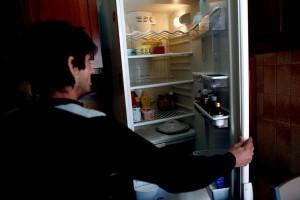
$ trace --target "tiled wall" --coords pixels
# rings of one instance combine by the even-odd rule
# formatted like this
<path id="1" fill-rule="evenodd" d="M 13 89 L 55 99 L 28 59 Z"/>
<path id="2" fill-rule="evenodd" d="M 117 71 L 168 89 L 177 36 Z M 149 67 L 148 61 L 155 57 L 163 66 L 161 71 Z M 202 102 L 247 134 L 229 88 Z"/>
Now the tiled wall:
<path id="1" fill-rule="evenodd" d="M 260 54 L 254 55 L 256 59 L 256 101 L 257 107 L 256 112 L 257 126 L 256 145 L 257 171 L 254 175 L 257 181 L 257 185 L 255 193 L 261 195 L 258 199 L 271 199 L 271 186 L 276 185 L 291 177 L 300 175 L 300 50 L 295 51 L 284 51 Z"/>

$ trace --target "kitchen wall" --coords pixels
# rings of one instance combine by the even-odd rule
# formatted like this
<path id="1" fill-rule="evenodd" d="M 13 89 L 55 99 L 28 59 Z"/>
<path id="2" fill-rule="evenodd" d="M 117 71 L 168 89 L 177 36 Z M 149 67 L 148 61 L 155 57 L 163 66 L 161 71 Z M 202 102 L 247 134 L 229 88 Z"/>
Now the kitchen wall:
<path id="1" fill-rule="evenodd" d="M 255 181 L 254 188 L 255 199 L 271 199 L 271 187 L 280 183 L 294 176 L 300 176 L 300 50 L 293 50 L 289 51 L 282 51 L 258 54 L 253 55 L 256 59 L 256 121 L 256 138 L 255 161 L 253 165 L 253 170 L 251 174 Z"/>

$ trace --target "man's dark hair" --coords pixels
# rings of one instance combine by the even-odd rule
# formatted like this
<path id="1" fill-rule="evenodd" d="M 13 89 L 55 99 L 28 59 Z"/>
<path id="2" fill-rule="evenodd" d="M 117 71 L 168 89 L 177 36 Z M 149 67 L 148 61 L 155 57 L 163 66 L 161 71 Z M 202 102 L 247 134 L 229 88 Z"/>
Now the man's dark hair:
<path id="1" fill-rule="evenodd" d="M 20 43 L 21 47 L 20 52 L 21 56 L 19 64 L 22 64 L 20 71 L 25 77 L 24 79 L 29 81 L 31 83 L 34 90 L 39 92 L 40 95 L 48 95 L 53 91 L 59 91 L 68 86 L 74 86 L 75 81 L 74 78 L 70 72 L 67 63 L 68 56 L 74 56 L 74 65 L 80 69 L 85 69 L 85 57 L 88 53 L 93 57 L 97 51 L 97 47 L 87 33 L 85 32 L 83 27 L 75 27 L 66 21 L 62 20 L 50 20 L 48 21 L 43 21 L 32 24 L 24 34 Z"/>

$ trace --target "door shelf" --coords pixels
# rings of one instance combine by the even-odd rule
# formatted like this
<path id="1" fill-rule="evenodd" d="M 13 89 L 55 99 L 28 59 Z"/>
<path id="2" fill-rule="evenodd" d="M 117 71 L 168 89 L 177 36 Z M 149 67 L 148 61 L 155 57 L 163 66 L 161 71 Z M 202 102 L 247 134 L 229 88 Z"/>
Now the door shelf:
<path id="1" fill-rule="evenodd" d="M 169 79 L 149 79 L 151 78 L 147 79 L 142 82 L 131 82 L 131 86 L 130 88 L 131 90 L 138 89 L 151 88 L 155 87 L 159 87 L 173 85 L 188 83 L 192 83 L 194 81 L 192 80 L 187 80 Z"/>
<path id="2" fill-rule="evenodd" d="M 211 73 L 207 73 L 193 72 L 193 79 L 194 81 L 198 81 L 211 86 L 212 88 L 227 87 L 228 83 L 227 85 L 228 76 L 223 74 Z"/>
<path id="3" fill-rule="evenodd" d="M 202 116 L 204 116 L 209 120 L 211 124 L 219 128 L 224 128 L 228 127 L 228 124 L 229 114 L 226 110 L 222 109 L 224 114 L 223 116 L 213 117 L 208 113 L 200 106 L 194 101 L 193 102 L 195 107 L 198 112 L 202 114 Z"/>
<path id="4" fill-rule="evenodd" d="M 193 111 L 194 110 L 191 110 L 183 108 L 177 108 L 177 109 L 166 111 L 160 111 L 157 109 L 155 109 L 154 114 L 154 120 L 144 121 L 144 120 L 140 122 L 134 123 L 134 127 L 146 125 L 159 123 L 167 121 L 173 119 L 177 119 L 189 117 L 195 115 Z"/>

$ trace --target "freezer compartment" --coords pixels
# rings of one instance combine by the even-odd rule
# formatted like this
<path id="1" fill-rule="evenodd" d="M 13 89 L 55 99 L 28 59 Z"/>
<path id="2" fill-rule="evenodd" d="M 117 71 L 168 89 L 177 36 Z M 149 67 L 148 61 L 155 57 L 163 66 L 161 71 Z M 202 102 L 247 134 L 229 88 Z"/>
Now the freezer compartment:
<path id="1" fill-rule="evenodd" d="M 213 117 L 208 113 L 200 106 L 194 101 L 193 101 L 196 111 L 197 111 L 205 116 L 208 121 L 213 125 L 218 128 L 224 128 L 228 127 L 228 123 L 229 115 L 228 111 L 227 111 L 222 108 L 222 112 L 225 114 L 223 116 Z"/>

